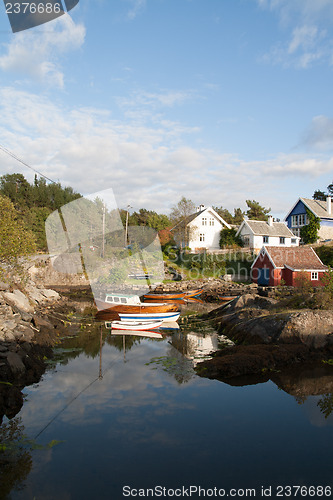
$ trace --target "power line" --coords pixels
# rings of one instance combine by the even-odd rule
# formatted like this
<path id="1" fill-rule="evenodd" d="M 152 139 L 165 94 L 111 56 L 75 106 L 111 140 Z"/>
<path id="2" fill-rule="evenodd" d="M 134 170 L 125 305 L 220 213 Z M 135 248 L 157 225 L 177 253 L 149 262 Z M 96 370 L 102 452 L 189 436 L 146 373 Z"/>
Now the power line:
<path id="1" fill-rule="evenodd" d="M 7 154 L 16 160 L 42 177 L 55 184 L 58 182 L 54 181 L 35 169 L 28 164 L 27 163 L 12 152 L 6 148 L 4 146 L 0 145 L 0 149 L 5 153 Z"/>

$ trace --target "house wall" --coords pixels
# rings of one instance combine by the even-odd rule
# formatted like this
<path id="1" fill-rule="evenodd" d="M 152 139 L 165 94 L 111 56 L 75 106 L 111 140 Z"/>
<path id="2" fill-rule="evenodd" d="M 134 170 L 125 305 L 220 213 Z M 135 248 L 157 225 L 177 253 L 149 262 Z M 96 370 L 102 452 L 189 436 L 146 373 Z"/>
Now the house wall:
<path id="1" fill-rule="evenodd" d="M 322 279 L 325 274 L 325 272 L 318 272 L 318 280 L 311 280 L 311 272 L 305 271 L 293 271 L 285 267 L 282 271 L 282 277 L 285 282 L 287 286 L 297 286 L 297 281 L 301 274 L 305 274 L 310 281 L 312 286 L 315 287 L 319 286 L 323 286 L 323 284 Z"/>
<path id="2" fill-rule="evenodd" d="M 300 236 L 299 231 L 302 226 L 302 225 L 293 226 L 292 223 L 292 216 L 295 215 L 299 215 L 303 214 L 306 215 L 306 208 L 304 204 L 300 199 L 294 208 L 290 213 L 286 219 L 287 225 L 290 230 L 292 230 L 292 232 L 298 236 Z"/>
<path id="3" fill-rule="evenodd" d="M 204 248 L 213 250 L 220 248 L 219 243 L 220 237 L 220 233 L 223 227 L 221 223 L 214 217 L 208 212 L 202 214 L 188 225 L 191 227 L 191 231 L 189 246 L 192 252 L 199 248 Z M 207 223 L 206 225 L 202 225 L 203 218 L 206 218 Z M 200 234 L 204 234 L 204 241 L 200 241 Z M 210 219 L 214 219 L 214 225 L 210 225 Z"/>
<path id="4" fill-rule="evenodd" d="M 291 237 L 285 237 L 285 243 L 280 245 L 280 237 L 276 236 L 269 236 L 269 242 L 264 244 L 262 235 L 255 235 L 244 229 L 240 232 L 241 238 L 248 237 L 249 239 L 249 245 L 250 249 L 259 252 L 263 246 L 278 246 L 285 247 L 298 246 L 298 239 L 295 244 L 291 244 Z"/>
<path id="5" fill-rule="evenodd" d="M 277 273 L 274 272 L 279 270 L 275 270 L 272 264 L 267 255 L 267 254 L 264 255 L 260 254 L 256 262 L 252 268 L 252 280 L 254 283 L 258 283 L 259 274 L 261 269 L 269 269 L 269 281 L 268 285 L 273 286 L 277 278 Z"/>

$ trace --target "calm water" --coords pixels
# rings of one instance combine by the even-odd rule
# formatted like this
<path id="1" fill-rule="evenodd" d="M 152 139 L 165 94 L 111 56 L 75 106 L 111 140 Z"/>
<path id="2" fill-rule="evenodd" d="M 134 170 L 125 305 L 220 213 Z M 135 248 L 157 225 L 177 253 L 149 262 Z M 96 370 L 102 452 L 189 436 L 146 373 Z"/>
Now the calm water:
<path id="1" fill-rule="evenodd" d="M 277 498 L 274 492 L 277 485 L 332 486 L 332 449 L 333 427 L 332 394 L 324 396 L 332 380 L 333 368 L 329 367 L 316 378 L 310 373 L 296 381 L 285 381 L 298 397 L 292 396 L 270 381 L 262 384 L 234 387 L 224 383 L 201 378 L 194 374 L 192 358 L 217 343 L 217 335 L 213 333 L 204 336 L 195 332 L 168 333 L 161 339 L 114 336 L 103 326 L 101 336 L 99 327 L 81 332 L 77 338 L 66 340 L 58 351 L 59 361 L 51 366 L 37 385 L 25 389 L 26 401 L 15 422 L 32 442 L 19 444 L 13 452 L 13 466 L 5 478 L 7 488 L 13 487 L 8 499 L 122 499 L 124 486 L 139 489 L 161 486 L 170 489 L 194 486 L 210 489 L 256 488 L 256 497 L 261 498 L 261 487 L 273 486 L 272 498 Z M 323 395 L 306 396 L 305 392 L 313 390 L 311 384 Z M 52 447 L 46 447 L 52 440 L 60 441 Z M 36 444 L 45 446 L 36 450 Z"/>

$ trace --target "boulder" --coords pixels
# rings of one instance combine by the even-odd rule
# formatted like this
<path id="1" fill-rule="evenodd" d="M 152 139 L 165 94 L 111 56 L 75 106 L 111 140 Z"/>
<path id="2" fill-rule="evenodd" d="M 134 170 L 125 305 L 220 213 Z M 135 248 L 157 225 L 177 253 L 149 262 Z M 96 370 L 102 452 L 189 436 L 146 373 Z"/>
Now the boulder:
<path id="1" fill-rule="evenodd" d="M 11 370 L 14 375 L 17 374 L 21 373 L 25 371 L 25 366 L 21 358 L 18 354 L 13 352 L 9 352 L 7 356 L 7 361 L 9 366 Z"/>
<path id="2" fill-rule="evenodd" d="M 2 295 L 7 304 L 18 308 L 18 309 L 28 313 L 32 313 L 34 311 L 33 307 L 29 301 L 29 299 L 19 290 L 15 290 L 12 292 L 2 292 Z"/>

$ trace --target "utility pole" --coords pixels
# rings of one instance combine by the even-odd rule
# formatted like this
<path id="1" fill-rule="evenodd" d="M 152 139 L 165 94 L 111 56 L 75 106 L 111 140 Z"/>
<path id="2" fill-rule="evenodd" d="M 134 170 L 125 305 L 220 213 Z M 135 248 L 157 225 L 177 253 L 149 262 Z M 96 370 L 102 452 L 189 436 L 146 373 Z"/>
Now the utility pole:
<path id="1" fill-rule="evenodd" d="M 125 232 L 125 239 L 124 246 L 126 247 L 128 243 L 128 224 L 129 210 L 130 208 L 134 208 L 129 205 L 127 205 L 126 219 Z"/>

